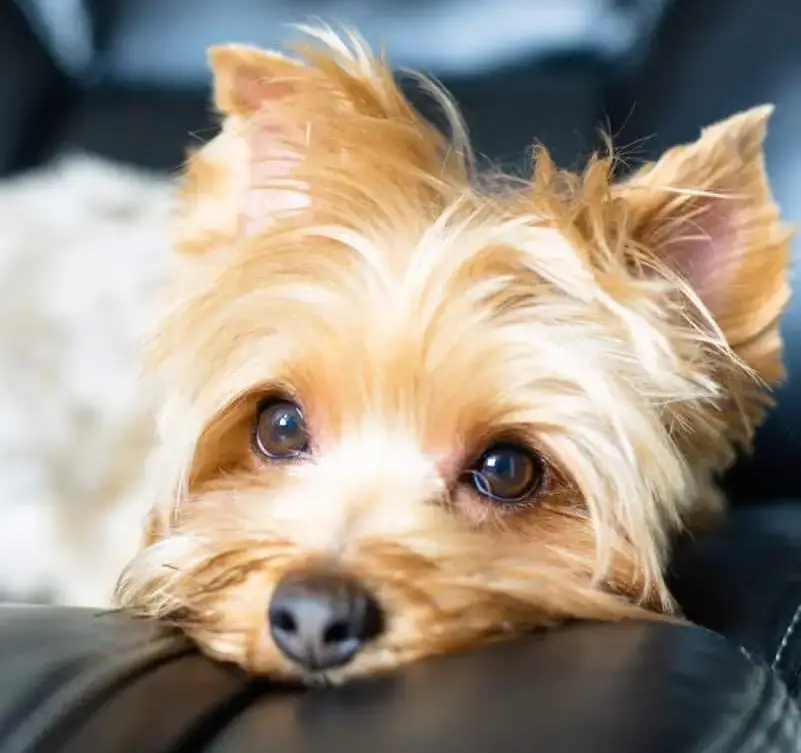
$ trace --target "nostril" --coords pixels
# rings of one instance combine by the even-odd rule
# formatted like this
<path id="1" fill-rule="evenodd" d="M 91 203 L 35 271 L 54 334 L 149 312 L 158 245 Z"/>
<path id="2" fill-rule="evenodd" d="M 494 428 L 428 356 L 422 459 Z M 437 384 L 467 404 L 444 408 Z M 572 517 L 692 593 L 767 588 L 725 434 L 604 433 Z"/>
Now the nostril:
<path id="1" fill-rule="evenodd" d="M 343 642 L 352 637 L 352 632 L 351 627 L 346 620 L 337 620 L 328 625 L 323 634 L 323 640 L 324 644 L 333 644 Z"/>
<path id="2" fill-rule="evenodd" d="M 357 631 L 360 638 L 365 641 L 374 639 L 384 632 L 385 626 L 384 615 L 375 599 L 369 596 L 367 596 L 360 601 L 360 607 L 358 612 Z"/>
<path id="3" fill-rule="evenodd" d="M 288 609 L 275 609 L 270 611 L 270 621 L 273 628 L 288 633 L 296 633 L 298 630 L 298 625 L 295 617 Z"/>
<path id="4" fill-rule="evenodd" d="M 268 609 L 269 628 L 276 648 L 289 660 L 309 670 L 329 669 L 347 663 L 369 641 L 377 637 L 382 631 L 382 614 L 374 598 L 359 583 L 336 572 L 294 572 L 285 576 L 277 585 L 272 595 Z"/>

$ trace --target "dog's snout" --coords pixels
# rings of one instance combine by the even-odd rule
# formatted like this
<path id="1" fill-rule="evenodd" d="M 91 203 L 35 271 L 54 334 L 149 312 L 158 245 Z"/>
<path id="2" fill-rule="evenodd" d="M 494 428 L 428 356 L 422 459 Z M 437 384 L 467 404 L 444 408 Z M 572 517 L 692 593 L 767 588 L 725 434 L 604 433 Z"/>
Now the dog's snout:
<path id="1" fill-rule="evenodd" d="M 270 630 L 277 647 L 286 657 L 306 670 L 315 671 L 330 669 L 348 663 L 368 640 L 376 637 L 381 631 L 381 613 L 376 601 L 366 589 L 354 580 L 341 574 L 313 572 L 295 572 L 287 575 L 278 583 L 269 605 L 268 614 Z"/>

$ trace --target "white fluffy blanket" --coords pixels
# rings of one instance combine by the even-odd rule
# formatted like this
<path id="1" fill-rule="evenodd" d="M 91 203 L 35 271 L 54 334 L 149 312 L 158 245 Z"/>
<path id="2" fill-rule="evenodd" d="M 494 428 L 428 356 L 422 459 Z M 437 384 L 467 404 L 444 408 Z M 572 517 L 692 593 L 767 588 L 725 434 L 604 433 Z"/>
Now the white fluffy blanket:
<path id="1" fill-rule="evenodd" d="M 138 542 L 143 468 L 153 435 L 148 396 L 139 379 L 143 340 L 148 324 L 147 312 L 167 258 L 166 221 L 169 208 L 170 180 L 87 156 L 70 156 L 34 172 L 0 183 L 0 538 L 0 594 L 19 601 L 46 598 L 61 602 L 93 605 L 105 602 L 117 573 Z"/>

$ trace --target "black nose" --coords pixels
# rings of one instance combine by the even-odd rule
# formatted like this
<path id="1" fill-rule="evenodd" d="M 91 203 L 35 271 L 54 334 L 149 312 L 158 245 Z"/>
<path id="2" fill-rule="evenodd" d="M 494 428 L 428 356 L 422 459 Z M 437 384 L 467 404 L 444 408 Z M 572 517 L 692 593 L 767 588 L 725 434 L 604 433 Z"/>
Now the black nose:
<path id="1" fill-rule="evenodd" d="M 285 656 L 307 670 L 324 670 L 347 664 L 366 642 L 381 633 L 381 613 L 373 597 L 355 581 L 340 574 L 314 572 L 296 572 L 288 575 L 279 581 L 270 603 L 268 613 L 271 633 L 278 648 Z"/>

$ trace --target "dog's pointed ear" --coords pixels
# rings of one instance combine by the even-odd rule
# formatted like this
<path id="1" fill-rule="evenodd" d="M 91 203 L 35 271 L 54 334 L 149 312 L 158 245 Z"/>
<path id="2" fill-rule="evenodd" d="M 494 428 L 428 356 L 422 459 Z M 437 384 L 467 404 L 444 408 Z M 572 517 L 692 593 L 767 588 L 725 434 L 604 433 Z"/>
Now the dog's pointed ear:
<path id="1" fill-rule="evenodd" d="M 299 63 L 277 53 L 246 45 L 233 44 L 209 47 L 207 56 L 213 76 L 213 101 L 218 111 L 228 116 L 251 117 L 271 102 L 282 99 L 293 92 L 292 79 Z"/>
<path id="2" fill-rule="evenodd" d="M 293 119 L 289 105 L 307 69 L 302 63 L 274 53 L 243 45 L 228 45 L 210 48 L 208 56 L 213 76 L 213 103 L 224 119 L 221 134 L 189 157 L 179 192 L 175 220 L 174 244 L 177 250 L 190 253 L 223 248 L 240 238 L 252 235 L 269 226 L 277 217 L 301 211 L 310 204 L 304 184 L 293 176 L 302 159 L 303 128 L 308 126 Z"/>
<path id="3" fill-rule="evenodd" d="M 705 128 L 697 142 L 670 149 L 655 163 L 644 167 L 614 190 L 616 198 L 625 202 L 628 233 L 640 245 L 657 256 L 660 262 L 684 278 L 715 320 L 733 350 L 769 383 L 782 378 L 778 319 L 789 298 L 787 275 L 790 232 L 781 222 L 766 177 L 763 150 L 767 123 L 773 107 L 762 105 Z"/>
<path id="4" fill-rule="evenodd" d="M 242 45 L 215 46 L 208 53 L 213 76 L 214 104 L 224 119 L 221 134 L 189 158 L 177 206 L 175 248 L 190 253 L 221 248 L 258 233 L 282 220 L 320 207 L 319 197 L 342 196 L 342 185 L 349 182 L 350 190 L 362 189 L 364 195 L 353 203 L 370 200 L 368 173 L 386 173 L 392 165 L 386 154 L 400 155 L 395 164 L 414 165 L 422 172 L 441 174 L 443 139 L 416 114 L 397 84 L 387 61 L 374 55 L 353 33 L 340 38 L 329 30 L 307 29 L 308 42 L 297 47 L 298 59 Z M 343 176 L 334 186 L 334 175 Z"/>

